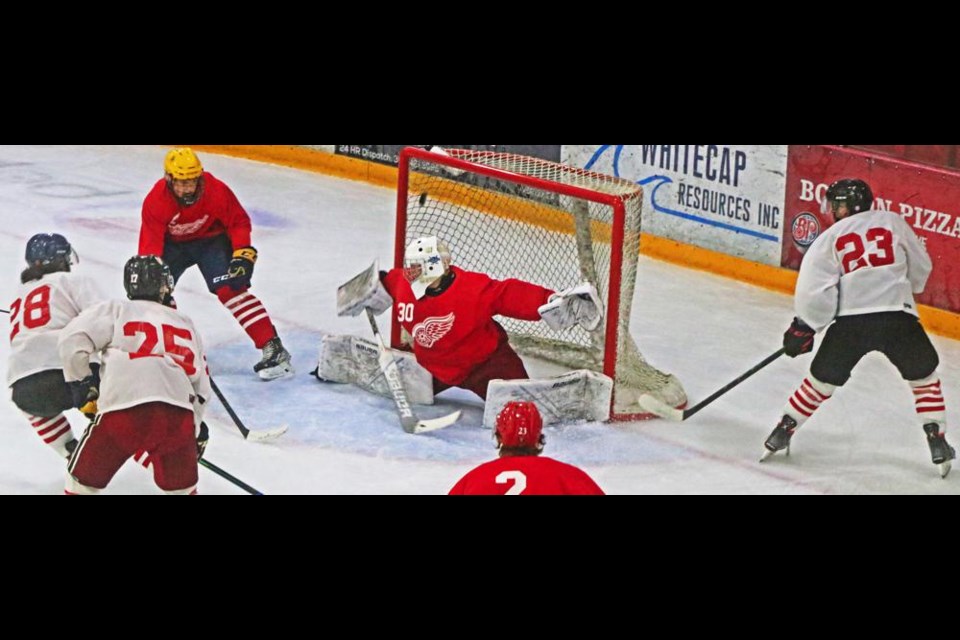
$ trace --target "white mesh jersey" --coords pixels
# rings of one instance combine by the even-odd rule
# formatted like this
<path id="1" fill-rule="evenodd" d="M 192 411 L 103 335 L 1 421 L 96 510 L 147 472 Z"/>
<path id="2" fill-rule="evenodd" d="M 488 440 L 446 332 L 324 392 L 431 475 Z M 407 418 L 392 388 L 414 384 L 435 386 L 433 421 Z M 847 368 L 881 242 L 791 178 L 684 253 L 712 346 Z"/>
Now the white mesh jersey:
<path id="1" fill-rule="evenodd" d="M 71 272 L 56 272 L 23 284 L 18 289 L 15 300 L 10 304 L 11 344 L 8 358 L 7 381 L 9 385 L 25 377 L 42 371 L 63 369 L 56 346 L 60 331 L 83 310 L 106 299 L 105 295 L 91 278 Z"/>
<path id="2" fill-rule="evenodd" d="M 795 311 L 797 316 L 818 331 L 828 325 L 836 317 L 890 311 L 902 311 L 918 316 L 913 294 L 922 292 L 932 269 L 932 262 L 926 250 L 911 228 L 898 214 L 887 211 L 868 211 L 847 217 L 831 227 L 812 244 L 802 261 L 795 293 Z"/>
<path id="3" fill-rule="evenodd" d="M 61 332 L 59 348 L 66 381 L 79 380 L 90 374 L 89 362 L 92 355 L 101 352 L 102 358 L 100 395 L 98 402 L 100 412 L 105 413 L 151 402 L 162 402 L 194 411 L 198 422 L 202 418 L 203 408 L 197 397 L 209 400 L 211 389 L 202 340 L 192 321 L 176 310 L 156 302 L 144 300 L 105 301 L 84 311 Z"/>

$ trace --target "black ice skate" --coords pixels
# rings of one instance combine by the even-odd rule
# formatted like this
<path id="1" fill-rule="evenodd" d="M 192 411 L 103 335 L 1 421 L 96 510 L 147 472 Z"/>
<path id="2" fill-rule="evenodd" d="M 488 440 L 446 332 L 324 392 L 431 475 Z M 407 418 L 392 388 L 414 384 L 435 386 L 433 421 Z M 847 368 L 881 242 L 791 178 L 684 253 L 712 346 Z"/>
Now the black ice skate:
<path id="1" fill-rule="evenodd" d="M 955 459 L 955 449 L 946 442 L 945 434 L 940 432 L 938 423 L 929 423 L 924 425 L 923 429 L 926 434 L 928 444 L 930 448 L 932 462 L 938 466 L 940 471 L 941 477 L 945 478 L 951 470 L 951 460 Z"/>
<path id="2" fill-rule="evenodd" d="M 762 462 L 777 452 L 786 449 L 785 455 L 789 456 L 790 441 L 797 427 L 796 421 L 788 415 L 784 415 L 779 423 L 767 438 L 764 444 L 766 450 L 759 461 Z"/>
<path id="3" fill-rule="evenodd" d="M 264 380 L 271 380 L 293 374 L 294 370 L 290 363 L 291 359 L 291 355 L 283 346 L 279 336 L 273 338 L 265 344 L 262 350 L 263 355 L 261 361 L 254 366 L 254 371 L 258 373 L 259 377 Z"/>

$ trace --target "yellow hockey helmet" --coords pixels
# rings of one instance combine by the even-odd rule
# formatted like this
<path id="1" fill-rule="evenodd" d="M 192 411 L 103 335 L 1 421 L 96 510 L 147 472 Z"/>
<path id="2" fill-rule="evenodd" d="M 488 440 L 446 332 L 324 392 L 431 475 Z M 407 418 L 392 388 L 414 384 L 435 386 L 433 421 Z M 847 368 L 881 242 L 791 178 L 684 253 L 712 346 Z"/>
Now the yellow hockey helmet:
<path id="1" fill-rule="evenodd" d="M 203 171 L 202 165 L 199 159 L 192 149 L 185 147 L 171 149 L 167 154 L 164 163 L 164 167 L 165 173 L 178 180 L 186 180 L 198 178 L 202 175 Z"/>

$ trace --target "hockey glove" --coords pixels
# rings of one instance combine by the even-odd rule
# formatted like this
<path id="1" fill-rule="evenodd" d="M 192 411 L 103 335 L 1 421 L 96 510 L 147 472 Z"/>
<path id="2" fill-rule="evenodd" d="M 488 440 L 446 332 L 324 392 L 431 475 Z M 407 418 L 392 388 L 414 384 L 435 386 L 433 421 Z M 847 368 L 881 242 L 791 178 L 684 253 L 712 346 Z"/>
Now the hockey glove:
<path id="1" fill-rule="evenodd" d="M 378 261 L 375 261 L 372 265 L 339 287 L 337 291 L 337 316 L 356 316 L 362 314 L 365 308 L 369 308 L 376 316 L 392 307 L 393 300 L 383 285 L 381 280 L 387 273 L 378 270 Z"/>
<path id="2" fill-rule="evenodd" d="M 202 459 L 209 440 L 209 431 L 205 422 L 201 422 L 199 426 L 198 434 L 196 438 L 198 461 Z"/>
<path id="3" fill-rule="evenodd" d="M 805 353 L 812 351 L 814 343 L 815 330 L 810 327 L 796 316 L 783 336 L 783 345 L 786 355 L 792 358 Z"/>
<path id="4" fill-rule="evenodd" d="M 388 310 L 393 306 L 393 299 L 379 280 L 375 289 L 364 302 L 364 307 L 369 308 L 375 315 L 379 315 Z"/>
<path id="5" fill-rule="evenodd" d="M 80 380 L 69 383 L 73 406 L 81 411 L 86 417 L 91 418 L 96 415 L 98 409 L 96 400 L 99 398 L 99 378 L 94 375 L 90 375 Z"/>
<path id="6" fill-rule="evenodd" d="M 252 247 L 244 247 L 235 250 L 228 268 L 227 273 L 228 278 L 227 283 L 233 290 L 241 290 L 250 286 L 254 265 L 257 259 L 258 254 L 256 249 Z"/>
<path id="7" fill-rule="evenodd" d="M 595 287 L 588 283 L 582 283 L 576 286 L 550 296 L 547 303 L 537 308 L 542 318 L 553 330 L 561 331 L 578 324 L 588 331 L 594 331 L 599 325 L 603 316 L 603 306 Z"/>

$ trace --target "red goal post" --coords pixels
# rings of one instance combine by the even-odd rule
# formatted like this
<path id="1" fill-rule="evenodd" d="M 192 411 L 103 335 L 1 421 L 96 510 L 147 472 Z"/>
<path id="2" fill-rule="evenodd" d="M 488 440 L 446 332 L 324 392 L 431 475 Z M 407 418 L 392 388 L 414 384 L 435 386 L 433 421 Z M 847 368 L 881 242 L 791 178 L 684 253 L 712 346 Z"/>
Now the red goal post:
<path id="1" fill-rule="evenodd" d="M 517 352 L 572 367 L 599 370 L 614 380 L 611 419 L 626 420 L 648 417 L 635 402 L 641 393 L 650 393 L 674 408 L 686 405 L 686 395 L 677 379 L 652 367 L 641 354 L 629 332 L 640 242 L 642 187 L 630 181 L 518 154 L 454 149 L 439 153 L 408 146 L 399 156 L 394 267 L 402 267 L 405 246 L 418 237 L 437 235 L 449 245 L 455 266 L 485 273 L 496 279 L 517 278 L 560 291 L 587 279 L 597 287 L 605 306 L 605 322 L 593 333 L 578 326 L 561 332 L 552 331 L 545 323 L 499 318 Z M 400 326 L 393 322 L 392 344 L 400 344 Z"/>

